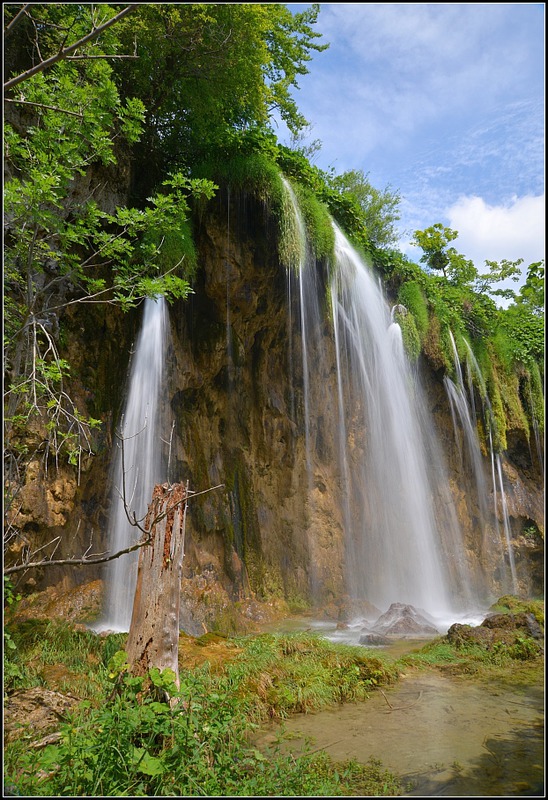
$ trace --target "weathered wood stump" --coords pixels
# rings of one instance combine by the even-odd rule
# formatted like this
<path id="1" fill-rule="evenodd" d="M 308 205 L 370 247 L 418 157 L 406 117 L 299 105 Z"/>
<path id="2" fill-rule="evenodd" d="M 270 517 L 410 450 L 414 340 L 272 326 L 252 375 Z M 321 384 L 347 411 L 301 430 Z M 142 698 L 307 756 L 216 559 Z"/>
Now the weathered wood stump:
<path id="1" fill-rule="evenodd" d="M 151 537 L 150 543 L 140 548 L 137 580 L 131 621 L 126 649 L 131 670 L 134 675 L 143 676 L 153 667 L 163 670 L 169 667 L 174 673 L 179 687 L 178 651 L 180 600 L 187 492 L 182 483 L 171 485 L 167 484 L 155 485 L 144 526 Z"/>

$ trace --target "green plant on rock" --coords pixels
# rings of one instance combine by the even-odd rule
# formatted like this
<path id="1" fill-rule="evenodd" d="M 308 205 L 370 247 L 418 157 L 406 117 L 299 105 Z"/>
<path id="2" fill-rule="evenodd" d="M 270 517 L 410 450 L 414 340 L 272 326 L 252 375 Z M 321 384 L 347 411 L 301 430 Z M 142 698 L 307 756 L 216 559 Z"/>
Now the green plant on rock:
<path id="1" fill-rule="evenodd" d="M 539 367 L 536 362 L 530 365 L 529 369 L 525 371 L 522 380 L 522 386 L 521 393 L 523 405 L 526 410 L 532 428 L 537 430 L 540 438 L 544 433 L 544 413 L 545 407 L 543 385 Z"/>
<path id="2" fill-rule="evenodd" d="M 12 635 L 9 624 L 5 620 L 3 632 L 3 658 L 4 680 L 4 692 L 12 688 L 17 681 L 23 679 L 23 673 L 19 661 L 19 656 L 17 652 L 17 644 Z M 21 595 L 16 591 L 12 581 L 8 576 L 4 575 L 4 614 L 8 613 L 13 610 L 21 599 Z"/>
<path id="3" fill-rule="evenodd" d="M 402 334 L 403 345 L 408 356 L 411 361 L 416 361 L 421 353 L 421 339 L 415 321 L 414 315 L 406 310 L 402 311 L 396 310 L 394 316 L 394 320 L 399 324 Z"/>
<path id="4" fill-rule="evenodd" d="M 401 285 L 398 292 L 398 303 L 403 305 L 412 314 L 417 332 L 422 342 L 428 332 L 429 322 L 428 307 L 426 299 L 422 289 L 418 281 L 409 280 Z"/>
<path id="5" fill-rule="evenodd" d="M 334 250 L 335 236 L 330 214 L 326 205 L 319 200 L 316 195 L 305 187 L 297 184 L 295 190 L 305 226 L 308 245 L 315 259 L 334 262 Z"/>
<path id="6" fill-rule="evenodd" d="M 523 612 L 533 614 L 537 622 L 544 627 L 544 603 L 540 600 L 529 600 L 513 595 L 504 595 L 497 600 L 490 608 L 491 611 L 506 613 L 518 613 Z"/>

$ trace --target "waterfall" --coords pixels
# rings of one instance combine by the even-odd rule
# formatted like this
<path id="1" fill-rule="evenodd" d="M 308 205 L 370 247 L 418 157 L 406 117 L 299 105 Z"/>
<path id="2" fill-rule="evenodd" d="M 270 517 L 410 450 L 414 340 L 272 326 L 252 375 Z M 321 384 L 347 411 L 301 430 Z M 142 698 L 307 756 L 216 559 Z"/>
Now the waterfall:
<path id="1" fill-rule="evenodd" d="M 300 210 L 297 199 L 289 182 L 283 179 L 289 201 L 289 214 L 292 210 L 294 216 L 288 237 L 292 244 L 286 254 L 287 265 L 288 299 L 294 296 L 298 304 L 301 364 L 302 369 L 302 427 L 304 431 L 307 487 L 307 497 L 306 501 L 309 520 L 311 524 L 309 532 L 309 577 L 312 596 L 316 594 L 320 580 L 316 569 L 318 558 L 316 550 L 317 538 L 314 528 L 317 509 L 314 494 L 315 477 L 313 458 L 315 447 L 315 439 L 318 434 L 318 418 L 317 409 L 313 408 L 312 385 L 326 369 L 326 358 L 323 348 L 321 331 L 323 320 L 323 309 L 320 303 L 321 292 L 318 286 L 318 274 L 314 267 L 315 262 L 307 240 L 305 223 Z M 297 376 L 293 373 L 290 377 L 291 393 L 291 402 L 296 406 L 292 385 Z M 292 370 L 294 364 L 292 338 L 291 335 L 289 339 Z M 297 286 L 292 290 L 293 281 L 297 281 Z M 293 306 L 289 304 L 289 315 Z M 291 318 L 289 324 L 291 329 Z"/>
<path id="2" fill-rule="evenodd" d="M 338 451 L 341 517 L 344 525 L 347 587 L 351 597 L 384 611 L 394 602 L 410 604 L 423 610 L 442 623 L 485 607 L 481 583 L 470 569 L 443 459 L 421 389 L 404 350 L 401 328 L 392 315 L 379 285 L 370 270 L 334 222 L 335 258 L 330 286 L 324 285 L 315 260 L 306 244 L 305 230 L 295 196 L 288 182 L 284 181 L 295 214 L 296 226 L 302 239 L 298 279 L 302 352 L 303 414 L 309 494 L 307 505 L 311 520 L 314 513 L 315 465 L 323 439 L 332 433 Z M 336 403 L 326 402 L 329 377 L 324 342 L 325 317 L 322 304 L 326 295 L 330 295 L 334 353 L 336 362 Z M 310 521 L 310 550 L 314 556 L 316 530 Z M 314 585 L 314 563 L 311 568 Z"/>
<path id="3" fill-rule="evenodd" d="M 470 466 L 475 481 L 482 533 L 482 561 L 497 565 L 500 578 L 499 594 L 517 591 L 517 580 L 510 531 L 510 524 L 503 481 L 500 454 L 495 454 L 493 449 L 491 421 L 492 413 L 481 372 L 469 343 L 465 339 L 468 391 L 465 386 L 461 364 L 454 337 L 450 331 L 456 378 L 456 384 L 446 375 L 444 383 L 450 403 L 455 435 L 461 459 L 461 469 Z M 474 397 L 473 374 L 479 386 L 484 421 L 488 431 L 494 506 L 493 511 L 494 516 L 495 536 L 491 536 L 491 528 L 488 524 L 487 497 L 487 489 L 476 424 L 476 411 Z M 465 465 L 458 429 L 458 422 L 462 429 L 468 459 Z M 503 519 L 502 534 L 499 522 L 498 497 L 499 493 L 501 500 L 500 509 Z M 505 549 L 508 554 L 510 577 L 504 558 Z"/>
<path id="4" fill-rule="evenodd" d="M 511 539 L 510 521 L 503 481 L 502 464 L 500 453 L 497 453 L 495 458 L 496 464 L 496 471 L 501 499 L 501 511 L 503 519 L 503 530 L 510 569 L 511 579 L 511 591 L 514 595 L 518 593 L 518 586 L 514 555 Z M 494 495 L 496 505 L 496 489 Z M 494 486 L 496 482 L 494 478 Z"/>
<path id="5" fill-rule="evenodd" d="M 490 537 L 487 523 L 488 519 L 487 490 L 483 462 L 477 430 L 472 375 L 471 358 L 467 358 L 467 374 L 469 393 L 466 389 L 459 356 L 453 334 L 449 331 L 452 346 L 456 379 L 456 384 L 447 374 L 444 378 L 444 384 L 449 400 L 455 437 L 460 458 L 460 466 L 461 470 L 471 469 L 472 474 L 475 484 L 482 535 L 481 545 L 484 556 L 487 556 L 490 548 Z M 481 374 L 474 359 L 473 364 L 477 371 L 483 400 L 485 394 Z M 459 424 L 462 431 L 465 449 L 459 434 Z"/>
<path id="6" fill-rule="evenodd" d="M 113 552 L 124 549 L 138 542 L 142 533 L 128 522 L 122 497 L 124 483 L 128 509 L 139 521 L 145 517 L 154 485 L 167 479 L 165 462 L 162 457 L 163 441 L 167 438 L 162 424 L 160 403 L 168 337 L 168 319 L 166 303 L 163 298 L 145 299 L 142 325 L 136 344 L 131 364 L 124 411 L 119 428 L 119 435 L 123 441 L 117 443 L 111 471 L 112 492 L 108 534 L 108 551 Z M 138 550 L 122 556 L 108 563 L 105 574 L 106 593 L 103 619 L 98 628 L 104 630 L 129 631 L 137 573 Z"/>
<path id="7" fill-rule="evenodd" d="M 405 354 L 400 327 L 393 319 L 376 281 L 364 262 L 335 225 L 336 245 L 336 263 L 331 286 L 337 362 L 337 378 L 340 410 L 339 431 L 347 545 L 347 571 L 350 595 L 365 598 L 383 612 L 393 602 L 411 604 L 426 611 L 436 618 L 446 619 L 468 610 L 478 601 L 466 562 L 462 536 L 449 494 L 447 477 L 433 430 L 433 422 L 425 416 L 426 403 Z M 348 437 L 351 428 L 364 431 L 362 444 L 356 444 L 356 436 Z"/>
<path id="8" fill-rule="evenodd" d="M 306 265 L 311 256 L 308 251 L 305 225 L 293 190 L 289 182 L 284 177 L 282 180 L 289 198 L 290 205 L 294 216 L 295 229 L 290 237 L 296 252 L 291 251 L 286 254 L 287 263 L 286 270 L 288 297 L 288 340 L 290 369 L 293 374 L 293 357 L 292 324 L 291 316 L 292 310 L 292 285 L 295 278 L 298 283 L 298 297 L 300 316 L 301 351 L 302 363 L 304 425 L 305 435 L 308 479 L 310 485 L 312 480 L 312 467 L 309 459 L 310 453 L 310 398 L 309 383 L 310 379 L 309 364 L 309 346 L 307 342 L 309 332 L 314 328 L 307 320 L 308 315 L 318 318 L 319 314 L 317 309 L 305 304 L 304 299 L 306 288 L 304 284 L 307 274 Z M 290 385 L 292 406 L 295 402 L 292 375 Z"/>

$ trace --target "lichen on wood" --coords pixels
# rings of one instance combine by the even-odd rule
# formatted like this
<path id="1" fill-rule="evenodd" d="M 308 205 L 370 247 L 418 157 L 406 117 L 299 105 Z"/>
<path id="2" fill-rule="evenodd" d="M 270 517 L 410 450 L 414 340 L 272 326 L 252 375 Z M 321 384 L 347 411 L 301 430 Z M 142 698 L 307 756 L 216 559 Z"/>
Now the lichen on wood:
<path id="1" fill-rule="evenodd" d="M 136 590 L 127 645 L 128 661 L 134 675 L 145 676 L 151 668 L 156 667 L 160 670 L 171 668 L 179 684 L 178 657 L 180 594 L 184 548 L 185 521 L 188 492 L 182 483 L 172 485 L 165 483 L 155 486 L 145 522 L 145 529 L 149 531 L 150 543 L 140 549 Z"/>

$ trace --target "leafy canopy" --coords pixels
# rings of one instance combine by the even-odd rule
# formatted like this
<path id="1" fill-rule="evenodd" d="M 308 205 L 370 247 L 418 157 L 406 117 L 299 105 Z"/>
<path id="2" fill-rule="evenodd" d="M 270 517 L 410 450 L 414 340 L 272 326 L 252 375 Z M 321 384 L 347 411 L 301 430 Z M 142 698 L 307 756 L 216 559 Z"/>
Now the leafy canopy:
<path id="1" fill-rule="evenodd" d="M 192 180 L 178 173 L 166 178 L 142 208 L 128 208 L 122 202 L 108 211 L 101 207 L 100 186 L 117 164 L 119 153 L 135 144 L 142 133 L 145 110 L 140 98 L 121 98 L 113 78 L 109 57 L 121 47 L 112 28 L 101 36 L 89 40 L 71 55 L 19 82 L 8 91 L 4 139 L 7 176 L 4 193 L 5 353 L 8 374 L 7 409 L 8 442 L 16 446 L 11 434 L 38 419 L 44 430 L 43 454 L 65 452 L 73 463 L 78 463 L 82 449 L 90 451 L 89 427 L 96 421 L 87 420 L 65 389 L 71 366 L 60 354 L 60 336 L 63 311 L 73 303 L 108 302 L 129 309 L 146 297 L 163 294 L 170 300 L 188 295 L 194 262 L 188 234 L 189 198 L 193 195 L 211 196 L 215 187 L 208 181 Z M 20 61 L 9 64 L 11 74 L 20 73 L 34 57 L 44 58 L 100 27 L 116 13 L 108 6 L 55 5 L 43 4 L 10 11 L 11 36 L 27 46 Z"/>
<path id="2" fill-rule="evenodd" d="M 121 38 L 126 48 L 137 48 L 138 59 L 123 61 L 116 65 L 117 80 L 123 97 L 137 94 L 146 107 L 146 134 L 143 141 L 143 151 L 158 169 L 188 167 L 198 160 L 207 159 L 215 149 L 223 146 L 231 131 L 267 126 L 276 110 L 292 131 L 299 131 L 306 123 L 291 93 L 298 86 L 297 77 L 308 72 L 307 65 L 314 51 L 320 52 L 329 45 L 317 43 L 321 35 L 312 30 L 320 9 L 317 4 L 304 11 L 293 13 L 284 4 L 226 3 L 204 4 L 160 4 L 140 5 L 138 13 L 130 15 L 121 23 Z"/>

